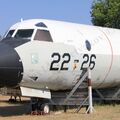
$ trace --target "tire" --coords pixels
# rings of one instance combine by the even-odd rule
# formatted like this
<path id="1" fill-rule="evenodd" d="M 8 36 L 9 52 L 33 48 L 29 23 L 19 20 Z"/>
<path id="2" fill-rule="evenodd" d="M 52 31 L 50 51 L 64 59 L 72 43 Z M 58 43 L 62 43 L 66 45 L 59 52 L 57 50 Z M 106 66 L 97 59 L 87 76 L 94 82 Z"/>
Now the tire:
<path id="1" fill-rule="evenodd" d="M 49 114 L 50 112 L 50 108 L 48 104 L 42 104 L 41 107 L 42 110 L 45 114 Z"/>

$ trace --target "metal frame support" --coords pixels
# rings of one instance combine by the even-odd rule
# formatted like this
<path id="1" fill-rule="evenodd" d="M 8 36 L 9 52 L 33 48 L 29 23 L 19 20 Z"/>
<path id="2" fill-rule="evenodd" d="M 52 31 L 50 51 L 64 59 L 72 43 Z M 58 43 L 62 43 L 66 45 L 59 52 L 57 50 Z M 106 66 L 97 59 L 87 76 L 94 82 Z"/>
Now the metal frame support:
<path id="1" fill-rule="evenodd" d="M 101 91 L 98 89 L 94 89 L 97 94 L 100 98 L 98 99 L 102 101 L 103 100 L 120 100 L 120 95 L 119 97 L 120 93 L 120 88 L 118 87 L 119 88 L 115 87 L 114 89 L 112 88 L 113 89 L 111 93 L 112 94 L 108 96 L 108 95 L 103 93 L 105 92 L 103 91 Z M 110 91 L 108 89 L 104 91 L 108 91 Z"/>
<path id="2" fill-rule="evenodd" d="M 103 101 L 105 99 L 101 92 L 97 89 L 95 89 L 96 92 Z"/>
<path id="3" fill-rule="evenodd" d="M 117 97 L 120 93 L 120 88 L 119 88 L 116 93 L 112 96 L 112 99 L 117 98 Z"/>
<path id="4" fill-rule="evenodd" d="M 87 113 L 91 113 L 89 114 L 93 113 L 93 106 L 92 93 L 92 86 L 91 77 L 91 73 L 90 68 L 87 69 L 88 75 L 88 95 L 89 97 L 88 98 L 89 106 L 86 112 Z"/>

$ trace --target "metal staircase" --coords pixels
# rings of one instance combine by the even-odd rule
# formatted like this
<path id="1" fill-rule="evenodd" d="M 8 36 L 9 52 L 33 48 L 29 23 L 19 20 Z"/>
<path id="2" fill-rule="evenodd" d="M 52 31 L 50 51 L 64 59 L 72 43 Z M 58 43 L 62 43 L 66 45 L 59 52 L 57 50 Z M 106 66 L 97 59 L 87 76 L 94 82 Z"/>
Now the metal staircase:
<path id="1" fill-rule="evenodd" d="M 52 96 L 51 103 L 54 105 L 63 105 L 67 106 L 66 105 L 70 106 L 72 105 L 77 106 L 77 108 L 76 112 L 80 112 L 79 111 L 83 106 L 86 107 L 90 108 L 91 110 L 90 106 L 93 107 L 92 106 L 92 102 L 91 105 L 90 104 L 89 98 L 91 98 L 92 96 L 90 97 L 89 94 L 89 84 L 88 86 L 89 81 L 87 80 L 90 80 L 88 76 L 89 76 L 89 71 L 88 69 L 84 69 L 81 75 L 77 81 L 77 82 L 74 87 L 73 87 L 71 91 L 62 91 L 52 92 Z M 90 94 L 91 95 L 92 95 L 92 93 Z"/>

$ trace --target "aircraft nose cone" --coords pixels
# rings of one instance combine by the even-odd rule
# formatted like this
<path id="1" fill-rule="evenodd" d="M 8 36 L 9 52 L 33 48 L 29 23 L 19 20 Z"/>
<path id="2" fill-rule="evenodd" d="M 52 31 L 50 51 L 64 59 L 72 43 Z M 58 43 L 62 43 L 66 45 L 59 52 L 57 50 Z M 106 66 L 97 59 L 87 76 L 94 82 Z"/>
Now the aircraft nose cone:
<path id="1" fill-rule="evenodd" d="M 22 62 L 21 63 L 20 58 L 19 56 L 15 50 L 15 49 L 6 44 L 1 42 L 0 45 L 0 87 L 10 87 L 15 86 L 19 84 L 22 78 L 23 69 Z"/>

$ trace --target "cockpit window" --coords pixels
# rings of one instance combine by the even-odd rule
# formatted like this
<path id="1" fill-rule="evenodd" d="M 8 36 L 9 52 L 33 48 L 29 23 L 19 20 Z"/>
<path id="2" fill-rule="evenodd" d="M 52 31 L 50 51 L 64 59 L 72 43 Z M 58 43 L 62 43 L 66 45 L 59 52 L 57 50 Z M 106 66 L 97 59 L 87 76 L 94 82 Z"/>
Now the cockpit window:
<path id="1" fill-rule="evenodd" d="M 12 37 L 13 34 L 15 30 L 10 30 L 6 36 L 6 38 L 11 37 Z"/>
<path id="2" fill-rule="evenodd" d="M 52 42 L 53 41 L 51 36 L 48 30 L 40 30 L 38 29 L 34 38 L 34 40 L 45 41 Z"/>
<path id="3" fill-rule="evenodd" d="M 47 27 L 43 22 L 41 22 L 36 24 L 35 25 L 35 26 L 40 27 L 48 28 Z"/>
<path id="4" fill-rule="evenodd" d="M 15 38 L 24 38 L 28 39 L 32 37 L 33 31 L 33 29 L 20 29 L 22 30 L 18 30 L 15 36 Z"/>

